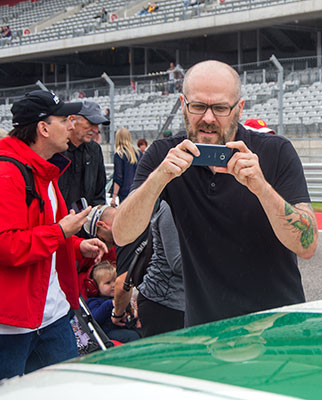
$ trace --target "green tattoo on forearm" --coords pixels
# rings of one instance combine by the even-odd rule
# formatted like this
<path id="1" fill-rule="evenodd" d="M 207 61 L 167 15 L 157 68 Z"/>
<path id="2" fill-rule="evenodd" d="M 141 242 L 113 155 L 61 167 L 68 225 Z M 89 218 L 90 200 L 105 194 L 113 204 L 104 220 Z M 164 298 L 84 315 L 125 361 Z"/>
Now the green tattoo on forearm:
<path id="1" fill-rule="evenodd" d="M 297 209 L 289 204 L 290 203 L 285 202 L 285 216 L 292 216 L 292 218 L 288 218 L 287 221 L 289 223 L 301 233 L 300 241 L 303 248 L 306 249 L 313 243 L 314 239 L 314 225 L 312 219 L 308 213 L 301 212 Z"/>

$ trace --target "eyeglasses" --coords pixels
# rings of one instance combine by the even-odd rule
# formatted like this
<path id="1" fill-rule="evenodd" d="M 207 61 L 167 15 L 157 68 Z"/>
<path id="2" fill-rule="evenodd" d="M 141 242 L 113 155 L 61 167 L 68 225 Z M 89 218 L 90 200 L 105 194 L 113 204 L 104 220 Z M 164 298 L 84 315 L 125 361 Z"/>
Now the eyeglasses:
<path id="1" fill-rule="evenodd" d="M 239 100 L 239 99 L 231 106 L 226 105 L 214 104 L 210 105 L 203 103 L 195 102 L 191 102 L 189 103 L 185 95 L 184 97 L 184 101 L 188 109 L 188 111 L 192 114 L 202 115 L 206 113 L 208 109 L 209 108 L 210 108 L 214 116 L 224 117 L 228 117 L 231 113 L 234 107 L 238 104 Z"/>

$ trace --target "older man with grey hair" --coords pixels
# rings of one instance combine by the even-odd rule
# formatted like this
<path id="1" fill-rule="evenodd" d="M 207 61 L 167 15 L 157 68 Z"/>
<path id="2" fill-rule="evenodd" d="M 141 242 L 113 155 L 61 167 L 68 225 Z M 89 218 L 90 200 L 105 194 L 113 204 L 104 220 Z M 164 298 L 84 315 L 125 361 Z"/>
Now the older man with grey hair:
<path id="1" fill-rule="evenodd" d="M 69 118 L 73 125 L 71 130 L 69 143 L 67 152 L 62 153 L 72 162 L 70 168 L 63 174 L 59 180 L 59 186 L 65 200 L 68 209 L 70 209 L 72 203 L 82 197 L 85 197 L 89 205 L 94 206 L 105 203 L 106 200 L 105 195 L 106 177 L 103 154 L 100 145 L 93 140 L 93 136 L 98 133 L 100 124 L 108 125 L 109 121 L 103 114 L 100 107 L 96 102 L 84 101 L 81 110 L 76 114 L 70 116 Z"/>

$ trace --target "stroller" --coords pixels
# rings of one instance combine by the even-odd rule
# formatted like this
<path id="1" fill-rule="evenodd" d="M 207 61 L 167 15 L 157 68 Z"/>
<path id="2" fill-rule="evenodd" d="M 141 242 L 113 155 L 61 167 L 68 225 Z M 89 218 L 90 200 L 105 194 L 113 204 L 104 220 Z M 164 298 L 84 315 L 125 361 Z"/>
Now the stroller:
<path id="1" fill-rule="evenodd" d="M 119 345 L 120 343 L 116 341 L 111 341 L 106 334 L 95 320 L 92 315 L 83 297 L 80 294 L 79 300 L 80 306 L 78 310 L 74 310 L 74 315 L 70 321 L 76 337 L 78 349 L 79 357 L 99 350 L 105 350 L 116 345 Z"/>
<path id="2" fill-rule="evenodd" d="M 76 338 L 78 347 L 78 351 L 80 356 L 91 353 L 100 349 L 106 350 L 107 348 L 123 344 L 115 340 L 111 340 L 95 320 L 90 311 L 83 296 L 80 293 L 79 300 L 80 305 L 79 309 L 74 311 L 74 315 L 71 322 Z M 139 237 L 135 242 L 125 246 L 117 248 L 117 254 L 119 261 L 119 265 L 130 263 L 124 285 L 124 290 L 129 291 L 133 285 L 138 286 L 142 280 L 152 254 L 152 239 L 151 228 L 147 228 Z M 126 311 L 128 316 L 127 325 L 128 328 L 136 328 L 137 318 L 135 311 L 128 307 Z M 137 331 L 140 335 L 139 328 Z"/>

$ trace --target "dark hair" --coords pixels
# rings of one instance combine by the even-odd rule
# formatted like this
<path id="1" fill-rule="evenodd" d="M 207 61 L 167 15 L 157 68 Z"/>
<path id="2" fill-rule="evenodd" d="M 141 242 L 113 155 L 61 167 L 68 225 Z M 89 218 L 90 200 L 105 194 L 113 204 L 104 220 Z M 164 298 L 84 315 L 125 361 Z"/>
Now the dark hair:
<path id="1" fill-rule="evenodd" d="M 29 146 L 31 144 L 36 142 L 37 134 L 37 128 L 38 120 L 37 122 L 30 124 L 16 127 L 10 131 L 8 135 L 11 137 L 16 137 L 22 141 Z"/>
<path id="2" fill-rule="evenodd" d="M 22 141 L 29 146 L 30 144 L 35 143 L 36 143 L 37 135 L 37 126 L 39 121 L 26 125 L 16 127 L 7 134 L 11 137 L 16 137 Z M 50 116 L 40 120 L 50 124 Z"/>
<path id="3" fill-rule="evenodd" d="M 144 144 L 145 145 L 147 146 L 148 145 L 147 141 L 143 138 L 139 139 L 137 142 L 137 146 L 139 147 Z"/>

